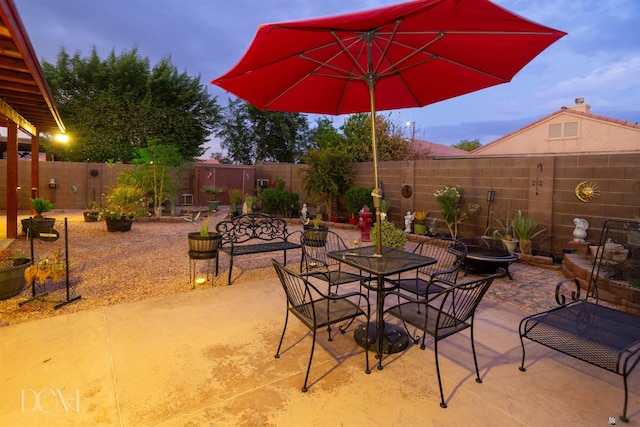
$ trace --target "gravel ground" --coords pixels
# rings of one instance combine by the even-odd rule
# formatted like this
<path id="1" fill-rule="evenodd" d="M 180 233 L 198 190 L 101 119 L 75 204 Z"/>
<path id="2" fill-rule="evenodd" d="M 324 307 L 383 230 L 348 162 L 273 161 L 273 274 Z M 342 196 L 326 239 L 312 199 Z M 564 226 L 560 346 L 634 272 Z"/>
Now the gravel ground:
<path id="1" fill-rule="evenodd" d="M 194 289 L 189 280 L 189 265 L 187 233 L 199 231 L 203 218 L 194 224 L 177 217 L 171 222 L 135 221 L 130 232 L 120 233 L 107 232 L 105 222 L 85 222 L 81 211 L 55 213 L 47 216 L 56 218 L 56 228 L 60 233 L 60 239 L 55 242 L 34 241 L 34 254 L 36 260 L 60 250 L 64 253 L 64 219 L 67 218 L 70 268 L 70 282 L 74 295 L 81 295 L 80 299 L 56 309 L 54 305 L 66 299 L 65 282 L 47 283 L 43 290 L 36 287 L 37 293 L 50 292 L 46 296 L 19 306 L 20 302 L 32 296 L 30 285 L 18 296 L 0 301 L 0 324 L 14 324 L 116 304 L 227 285 L 228 257 L 221 252 L 219 262 L 219 275 L 213 284 L 209 282 Z M 283 259 L 280 252 L 237 257 L 234 262 L 233 285 L 240 283 L 276 276 L 270 263 L 270 258 Z M 30 241 L 23 236 L 11 243 L 10 248 L 30 255 Z M 348 243 L 360 238 L 359 230 L 341 228 L 340 233 Z M 289 251 L 287 257 L 288 265 L 298 266 L 300 251 Z M 226 209 L 212 215 L 210 230 L 214 228 L 215 223 L 225 217 Z M 289 231 L 303 230 L 298 220 L 290 220 Z M 203 275 L 206 271 L 206 261 L 198 261 L 198 269 Z"/>
<path id="2" fill-rule="evenodd" d="M 54 305 L 66 299 L 65 282 L 47 283 L 44 288 L 36 288 L 38 295 L 48 291 L 47 295 L 19 306 L 32 295 L 28 285 L 22 293 L 12 298 L 0 301 L 0 326 L 9 325 L 112 305 L 186 292 L 193 292 L 218 286 L 227 286 L 229 257 L 221 253 L 219 260 L 219 274 L 215 281 L 194 287 L 190 280 L 187 233 L 199 231 L 203 218 L 195 224 L 173 217 L 171 222 L 135 221 L 130 232 L 120 233 L 107 232 L 105 222 L 85 223 L 81 211 L 52 213 L 49 217 L 56 217 L 56 228 L 62 237 L 56 242 L 34 241 L 34 253 L 36 261 L 61 249 L 64 254 L 64 219 L 67 218 L 69 248 L 71 296 L 80 295 L 80 299 L 56 309 Z M 496 280 L 487 294 L 488 298 L 501 301 L 520 309 L 530 311 L 538 307 L 547 308 L 553 304 L 554 284 L 563 277 L 557 268 L 547 270 L 517 262 L 510 267 L 514 280 L 503 277 Z M 282 253 L 276 252 L 235 257 L 232 281 L 233 285 L 276 276 L 270 262 L 271 258 L 282 260 Z M 360 232 L 352 226 L 331 226 L 350 245 L 359 241 Z M 31 247 L 27 238 L 21 237 L 11 243 L 10 248 L 29 255 Z M 301 251 L 288 251 L 287 260 L 290 268 L 298 269 Z M 212 215 L 210 229 L 225 216 L 227 210 L 223 207 L 220 211 Z M 290 232 L 302 230 L 302 226 L 297 219 L 291 219 L 288 226 Z M 197 265 L 201 277 L 206 274 L 206 261 L 199 261 Z M 404 250 L 412 251 L 416 243 L 409 241 Z"/>

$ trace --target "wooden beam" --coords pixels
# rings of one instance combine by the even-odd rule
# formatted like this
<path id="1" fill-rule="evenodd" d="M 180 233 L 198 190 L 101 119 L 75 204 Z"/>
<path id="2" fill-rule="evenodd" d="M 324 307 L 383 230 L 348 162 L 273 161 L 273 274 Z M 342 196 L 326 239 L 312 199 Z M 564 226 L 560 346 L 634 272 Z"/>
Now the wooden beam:
<path id="1" fill-rule="evenodd" d="M 9 105 L 0 98 L 0 113 L 8 118 L 26 132 L 31 135 L 35 135 L 37 132 L 36 127 L 33 125 L 18 113 Z"/>
<path id="2" fill-rule="evenodd" d="M 9 123 L 7 130 L 7 160 L 6 181 L 7 185 L 6 190 L 6 196 L 7 210 L 6 217 L 7 221 L 6 226 L 6 236 L 11 239 L 17 237 L 17 222 L 18 200 L 17 192 L 18 176 L 18 128 L 16 123 Z"/>
<path id="3" fill-rule="evenodd" d="M 31 163 L 31 198 L 39 198 L 39 135 L 37 134 L 32 136 L 31 149 L 31 156 L 32 154 Z"/>

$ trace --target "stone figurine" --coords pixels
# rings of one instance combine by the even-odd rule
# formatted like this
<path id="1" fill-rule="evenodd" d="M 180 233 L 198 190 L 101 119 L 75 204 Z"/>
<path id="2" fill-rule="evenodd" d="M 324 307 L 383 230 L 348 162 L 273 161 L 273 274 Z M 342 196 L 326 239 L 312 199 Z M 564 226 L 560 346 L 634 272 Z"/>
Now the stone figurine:
<path id="1" fill-rule="evenodd" d="M 575 227 L 573 232 L 574 242 L 584 242 L 587 235 L 587 230 L 589 226 L 588 222 L 584 219 L 580 218 L 574 218 L 573 223 L 574 221 Z"/>
<path id="2" fill-rule="evenodd" d="M 416 216 L 409 211 L 407 211 L 407 215 L 404 217 L 405 221 L 405 228 L 404 232 L 407 233 L 411 233 L 412 229 L 411 227 L 413 222 Z"/>

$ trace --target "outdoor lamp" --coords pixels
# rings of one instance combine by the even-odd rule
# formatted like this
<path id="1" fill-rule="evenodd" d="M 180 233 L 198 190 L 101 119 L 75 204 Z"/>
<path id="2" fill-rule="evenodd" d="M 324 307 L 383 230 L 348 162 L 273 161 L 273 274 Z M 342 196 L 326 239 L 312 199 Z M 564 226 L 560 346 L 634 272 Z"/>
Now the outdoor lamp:
<path id="1" fill-rule="evenodd" d="M 68 135 L 64 134 L 56 134 L 54 138 L 55 141 L 61 143 L 66 143 L 70 140 L 69 139 Z"/>
<path id="2" fill-rule="evenodd" d="M 494 201 L 495 197 L 495 190 L 492 188 L 490 188 L 487 193 L 487 203 L 488 201 L 487 218 L 486 229 L 488 230 L 490 224 L 491 210 L 490 211 L 491 203 Z"/>
<path id="3" fill-rule="evenodd" d="M 411 138 L 413 141 L 415 137 L 415 128 L 416 122 L 414 121 L 407 121 L 406 124 L 406 126 L 411 126 L 412 129 Z"/>

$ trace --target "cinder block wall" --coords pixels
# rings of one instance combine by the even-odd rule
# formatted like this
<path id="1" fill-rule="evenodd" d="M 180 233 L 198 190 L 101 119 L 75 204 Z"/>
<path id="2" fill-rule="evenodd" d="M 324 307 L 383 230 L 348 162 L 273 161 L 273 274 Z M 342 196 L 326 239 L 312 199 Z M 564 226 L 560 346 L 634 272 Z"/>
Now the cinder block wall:
<path id="1" fill-rule="evenodd" d="M 427 210 L 429 218 L 440 218 L 439 206 L 432 193 L 446 185 L 456 185 L 463 190 L 465 203 L 477 203 L 482 207 L 477 215 L 460 227 L 460 236 L 483 235 L 487 226 L 488 213 L 487 190 L 495 189 L 495 199 L 491 206 L 491 213 L 504 216 L 510 211 L 520 210 L 537 221 L 547 231 L 534 242 L 534 248 L 544 253 L 559 256 L 572 238 L 573 218 L 585 218 L 590 224 L 587 240 L 594 242 L 598 239 L 601 226 L 607 218 L 640 218 L 640 153 L 522 156 L 441 158 L 418 161 L 381 162 L 378 166 L 384 197 L 391 201 L 390 220 L 403 227 L 406 211 Z M 90 163 L 40 162 L 40 196 L 54 200 L 57 209 L 81 209 L 110 190 L 119 171 L 128 166 Z M 312 210 L 318 201 L 307 196 L 303 190 L 300 171 L 305 165 L 260 163 L 255 166 L 255 179 L 267 179 L 271 185 L 279 178 L 285 180 L 285 189 L 299 194 L 301 203 L 307 203 Z M 30 161 L 20 160 L 19 165 L 19 210 L 30 210 Z M 359 187 L 374 187 L 373 163 L 358 163 L 353 185 Z M 584 180 L 599 186 L 600 196 L 589 203 L 582 202 L 575 195 L 575 187 Z M 196 195 L 195 204 L 204 193 L 192 187 L 201 181 L 194 178 L 194 167 L 185 170 L 181 191 Z M 6 160 L 0 160 L 0 209 L 6 210 Z M 403 184 L 412 188 L 411 197 L 403 197 L 401 191 Z M 49 178 L 56 178 L 57 186 L 55 190 L 48 190 Z M 343 198 L 339 201 L 342 215 L 348 218 Z M 438 225 L 440 232 L 447 232 L 446 226 L 441 221 Z M 92 177 L 91 170 L 99 171 Z M 493 224 L 493 214 L 488 221 Z"/>

